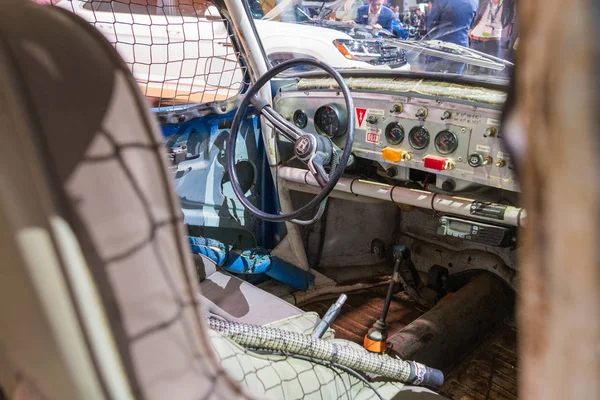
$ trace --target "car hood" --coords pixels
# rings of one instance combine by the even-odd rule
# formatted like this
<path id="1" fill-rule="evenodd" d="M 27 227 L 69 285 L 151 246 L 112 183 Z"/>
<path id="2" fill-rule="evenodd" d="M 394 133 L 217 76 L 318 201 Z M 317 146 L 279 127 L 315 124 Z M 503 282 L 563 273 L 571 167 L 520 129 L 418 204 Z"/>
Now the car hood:
<path id="1" fill-rule="evenodd" d="M 349 35 L 337 30 L 309 25 L 282 22 L 276 21 L 258 20 L 254 20 L 259 36 L 262 38 L 273 36 L 286 36 L 298 38 L 304 38 L 317 39 L 331 43 L 333 40 L 340 39 L 352 39 Z"/>
<path id="2" fill-rule="evenodd" d="M 357 39 L 372 39 L 376 36 L 372 33 L 372 30 L 362 25 L 356 24 L 348 24 L 343 22 L 328 20 L 310 20 L 312 21 L 307 21 L 301 24 L 306 25 L 336 30 L 353 37 Z"/>

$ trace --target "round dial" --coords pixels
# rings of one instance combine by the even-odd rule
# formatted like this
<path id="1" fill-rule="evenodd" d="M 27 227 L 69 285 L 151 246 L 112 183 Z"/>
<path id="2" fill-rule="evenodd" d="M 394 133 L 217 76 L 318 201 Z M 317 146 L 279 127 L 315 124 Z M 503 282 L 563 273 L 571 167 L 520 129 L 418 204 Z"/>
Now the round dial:
<path id="1" fill-rule="evenodd" d="M 412 147 L 418 150 L 423 149 L 429 145 L 430 140 L 430 136 L 428 130 L 420 126 L 418 126 L 411 129 L 409 133 L 409 142 Z"/>
<path id="2" fill-rule="evenodd" d="M 385 130 L 385 136 L 388 143 L 394 145 L 400 144 L 404 140 L 405 134 L 403 127 L 398 122 L 393 122 L 388 124 Z"/>
<path id="3" fill-rule="evenodd" d="M 452 153 L 457 150 L 458 144 L 458 139 L 456 135 L 449 130 L 443 130 L 438 133 L 435 138 L 434 144 L 436 149 L 440 154 L 444 155 Z"/>
<path id="4" fill-rule="evenodd" d="M 302 110 L 299 109 L 294 112 L 293 116 L 293 120 L 294 124 L 299 128 L 302 129 L 306 127 L 308 122 L 308 117 L 306 113 Z"/>
<path id="5" fill-rule="evenodd" d="M 329 104 L 324 106 L 323 106 L 316 110 L 314 118 L 315 127 L 318 133 L 322 134 L 329 137 L 336 137 L 344 135 L 347 118 L 345 110 L 336 104 Z"/>

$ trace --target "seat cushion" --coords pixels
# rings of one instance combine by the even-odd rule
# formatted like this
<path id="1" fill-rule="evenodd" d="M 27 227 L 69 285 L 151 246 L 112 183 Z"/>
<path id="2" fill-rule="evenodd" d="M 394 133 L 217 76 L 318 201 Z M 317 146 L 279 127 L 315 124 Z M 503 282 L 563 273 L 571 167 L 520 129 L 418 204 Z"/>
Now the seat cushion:
<path id="1" fill-rule="evenodd" d="M 218 270 L 214 262 L 206 257 L 198 254 L 196 259 L 200 280 L 200 294 L 205 308 L 211 313 L 227 320 L 258 325 L 265 325 L 301 314 L 303 311 L 289 303 L 253 285 L 227 273 Z M 202 262 L 203 266 L 198 266 L 199 262 Z"/>

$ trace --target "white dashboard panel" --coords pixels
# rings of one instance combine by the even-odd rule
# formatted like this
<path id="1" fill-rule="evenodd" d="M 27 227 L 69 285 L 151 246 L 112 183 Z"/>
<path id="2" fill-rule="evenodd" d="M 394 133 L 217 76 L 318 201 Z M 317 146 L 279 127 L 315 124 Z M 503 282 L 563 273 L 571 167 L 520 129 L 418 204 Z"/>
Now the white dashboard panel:
<path id="1" fill-rule="evenodd" d="M 441 100 L 418 95 L 410 96 L 353 92 L 355 108 L 350 114 L 355 118 L 355 137 L 353 149 L 354 156 L 379 162 L 385 168 L 394 168 L 399 171 L 396 180 L 408 176 L 408 169 L 415 169 L 433 173 L 440 177 L 513 191 L 519 191 L 514 169 L 510 159 L 503 147 L 502 139 L 498 137 L 501 112 L 496 109 L 465 102 Z M 275 98 L 274 107 L 282 115 L 290 119 L 297 110 L 302 110 L 308 118 L 308 122 L 304 130 L 316 134 L 314 115 L 317 108 L 328 104 L 335 104 L 344 109 L 342 94 L 336 91 L 314 91 L 282 92 Z M 416 127 L 426 128 L 429 135 L 429 141 L 421 150 L 411 145 L 409 138 L 411 130 Z M 385 133 L 386 127 L 393 122 L 400 124 L 404 130 L 404 138 L 399 144 L 391 144 Z M 436 148 L 435 143 L 436 134 L 447 129 L 455 135 L 442 135 L 452 140 L 452 147 L 457 147 L 447 154 L 441 154 L 439 149 L 445 146 L 445 141 Z M 426 168 L 425 159 L 443 159 L 450 168 L 441 170 Z M 384 149 L 388 149 L 387 153 L 408 153 L 409 160 L 402 161 L 394 161 L 384 158 Z M 474 157 L 484 161 L 484 165 L 474 167 L 469 164 L 469 157 Z M 332 140 L 341 147 L 345 146 L 345 135 Z M 401 112 L 395 112 L 399 107 L 403 108 Z M 457 144 L 452 137 L 456 138 Z"/>

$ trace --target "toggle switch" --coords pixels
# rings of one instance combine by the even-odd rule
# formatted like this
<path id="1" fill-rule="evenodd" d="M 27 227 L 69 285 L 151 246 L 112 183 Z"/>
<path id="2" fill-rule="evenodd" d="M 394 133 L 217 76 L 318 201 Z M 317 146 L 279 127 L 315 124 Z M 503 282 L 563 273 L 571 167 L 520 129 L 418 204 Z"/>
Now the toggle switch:
<path id="1" fill-rule="evenodd" d="M 495 137 L 498 135 L 498 131 L 497 128 L 493 127 L 488 127 L 484 133 L 483 135 L 485 138 L 490 137 Z"/>
<path id="2" fill-rule="evenodd" d="M 418 109 L 415 115 L 416 117 L 420 119 L 424 119 L 427 117 L 428 113 L 428 112 L 427 108 L 422 107 Z"/>
<path id="3" fill-rule="evenodd" d="M 373 115 L 369 115 L 366 120 L 368 124 L 377 124 L 378 120 L 377 116 Z"/>
<path id="4" fill-rule="evenodd" d="M 402 113 L 403 111 L 403 105 L 401 104 L 394 104 L 394 105 L 390 111 L 390 112 L 395 113 Z"/>
<path id="5" fill-rule="evenodd" d="M 455 168 L 455 163 L 452 159 L 448 158 L 441 157 L 433 155 L 426 155 L 423 159 L 424 163 L 424 167 L 440 171 L 445 170 L 451 170 Z"/>

